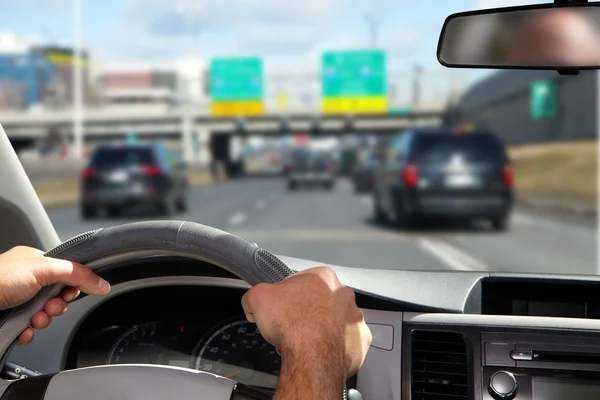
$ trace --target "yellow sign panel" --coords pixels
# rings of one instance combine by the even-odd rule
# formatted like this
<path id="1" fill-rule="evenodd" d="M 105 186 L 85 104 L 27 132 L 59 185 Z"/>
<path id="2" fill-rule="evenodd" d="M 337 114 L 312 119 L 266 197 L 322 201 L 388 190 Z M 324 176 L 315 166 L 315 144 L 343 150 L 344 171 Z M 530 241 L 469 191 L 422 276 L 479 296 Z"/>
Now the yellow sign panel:
<path id="1" fill-rule="evenodd" d="M 57 52 L 47 52 L 46 55 L 48 59 L 52 62 L 56 64 L 63 65 L 74 65 L 75 61 L 75 57 L 73 54 Z M 82 67 L 87 67 L 87 58 L 81 58 L 81 63 Z"/>
<path id="2" fill-rule="evenodd" d="M 259 116 L 265 114 L 265 107 L 262 100 L 255 101 L 242 101 L 220 102 L 213 102 L 211 105 L 211 112 L 213 116 Z"/>
<path id="3" fill-rule="evenodd" d="M 384 113 L 388 111 L 388 100 L 384 97 L 348 97 L 346 98 L 324 98 L 322 101 L 322 109 L 323 113 L 333 114 L 356 113 Z"/>

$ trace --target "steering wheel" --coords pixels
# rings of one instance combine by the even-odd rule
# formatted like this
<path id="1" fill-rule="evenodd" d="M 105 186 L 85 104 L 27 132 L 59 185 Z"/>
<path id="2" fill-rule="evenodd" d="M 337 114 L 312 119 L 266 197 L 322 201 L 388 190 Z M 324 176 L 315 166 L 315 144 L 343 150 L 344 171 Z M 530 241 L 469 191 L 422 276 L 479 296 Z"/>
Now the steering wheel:
<path id="1" fill-rule="evenodd" d="M 223 231 L 196 223 L 180 221 L 152 221 L 127 224 L 83 233 L 47 252 L 45 256 L 60 258 L 84 264 L 98 272 L 114 263 L 150 256 L 173 255 L 202 260 L 231 272 L 252 286 L 262 282 L 275 283 L 294 273 L 282 261 L 272 254 L 255 244 Z M 73 399 L 100 400 L 126 398 L 132 400 L 162 400 L 172 398 L 195 398 L 201 400 L 217 400 L 268 399 L 266 395 L 229 379 L 205 372 L 175 367 L 147 365 L 107 365 L 71 370 L 12 381 L 0 380 L 0 400 L 69 400 Z M 59 295 L 64 286 L 54 285 L 44 288 L 31 300 L 8 311 L 0 322 L 0 354 L 4 363 L 8 354 L 21 332 L 28 327 L 34 314 L 42 309 L 47 301 Z"/>

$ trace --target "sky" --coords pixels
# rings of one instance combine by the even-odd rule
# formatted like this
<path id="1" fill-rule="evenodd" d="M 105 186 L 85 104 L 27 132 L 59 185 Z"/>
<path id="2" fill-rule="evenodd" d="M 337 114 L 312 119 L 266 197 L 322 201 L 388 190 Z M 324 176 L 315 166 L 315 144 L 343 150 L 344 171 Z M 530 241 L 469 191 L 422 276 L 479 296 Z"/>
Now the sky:
<path id="1" fill-rule="evenodd" d="M 405 71 L 417 64 L 431 72 L 431 81 L 448 79 L 448 73 L 461 73 L 467 80 L 487 75 L 487 71 L 462 71 L 444 69 L 436 60 L 436 45 L 443 22 L 449 14 L 475 9 L 548 2 L 532 0 L 313 0 L 81 0 L 83 12 L 83 41 L 92 58 L 112 66 L 169 67 L 178 59 L 192 56 L 207 59 L 219 56 L 262 56 L 266 73 L 293 74 L 319 73 L 320 67 L 320 54 L 325 50 L 368 47 L 370 43 L 367 16 L 377 22 L 377 46 L 387 50 L 389 71 Z M 3 12 L 0 32 L 10 32 L 33 41 L 68 43 L 73 39 L 73 0 L 0 0 Z"/>

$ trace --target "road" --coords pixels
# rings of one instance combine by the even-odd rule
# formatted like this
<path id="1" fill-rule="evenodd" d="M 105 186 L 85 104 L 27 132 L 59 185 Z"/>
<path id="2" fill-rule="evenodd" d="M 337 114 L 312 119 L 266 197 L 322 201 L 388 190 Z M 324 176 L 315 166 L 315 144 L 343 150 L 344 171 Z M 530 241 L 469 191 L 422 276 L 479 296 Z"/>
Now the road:
<path id="1" fill-rule="evenodd" d="M 593 225 L 566 221 L 516 210 L 513 215 L 510 231 L 503 233 L 492 233 L 484 224 L 465 227 L 448 225 L 428 226 L 422 231 L 406 233 L 392 227 L 378 226 L 371 221 L 372 204 L 369 195 L 355 195 L 348 181 L 340 179 L 335 189 L 330 192 L 315 189 L 287 192 L 283 178 L 272 177 L 254 177 L 191 189 L 190 198 L 190 212 L 172 218 L 203 223 L 237 234 L 277 254 L 314 260 L 321 263 L 366 268 L 432 270 L 465 270 L 596 274 L 596 231 Z M 49 215 L 63 241 L 82 232 L 97 228 L 146 219 L 158 219 L 150 215 L 134 214 L 116 219 L 80 220 L 76 207 L 50 210 Z"/>

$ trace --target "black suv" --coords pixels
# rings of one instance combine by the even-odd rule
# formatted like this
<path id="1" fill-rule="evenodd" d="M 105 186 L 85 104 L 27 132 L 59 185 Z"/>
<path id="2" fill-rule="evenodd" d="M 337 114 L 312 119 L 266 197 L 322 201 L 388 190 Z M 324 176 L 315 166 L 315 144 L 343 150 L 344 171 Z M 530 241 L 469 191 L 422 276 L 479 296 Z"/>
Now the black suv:
<path id="1" fill-rule="evenodd" d="M 95 217 L 99 208 L 106 208 L 109 216 L 118 216 L 124 207 L 140 205 L 151 205 L 161 214 L 168 215 L 176 211 L 185 212 L 187 208 L 187 189 L 188 185 L 186 168 L 184 164 L 176 159 L 168 149 L 159 144 L 118 144 L 114 145 L 103 145 L 97 148 L 92 155 L 88 164 L 82 172 L 80 215 L 85 219 Z"/>
<path id="2" fill-rule="evenodd" d="M 421 217 L 457 217 L 467 219 L 486 218 L 491 222 L 494 229 L 499 231 L 508 229 L 510 212 L 513 202 L 513 171 L 504 145 L 498 136 L 486 131 L 465 132 L 442 129 L 424 130 L 405 131 L 394 138 L 387 149 L 386 160 L 376 169 L 374 183 L 374 217 L 379 221 L 394 219 L 404 228 L 416 227 Z"/>

